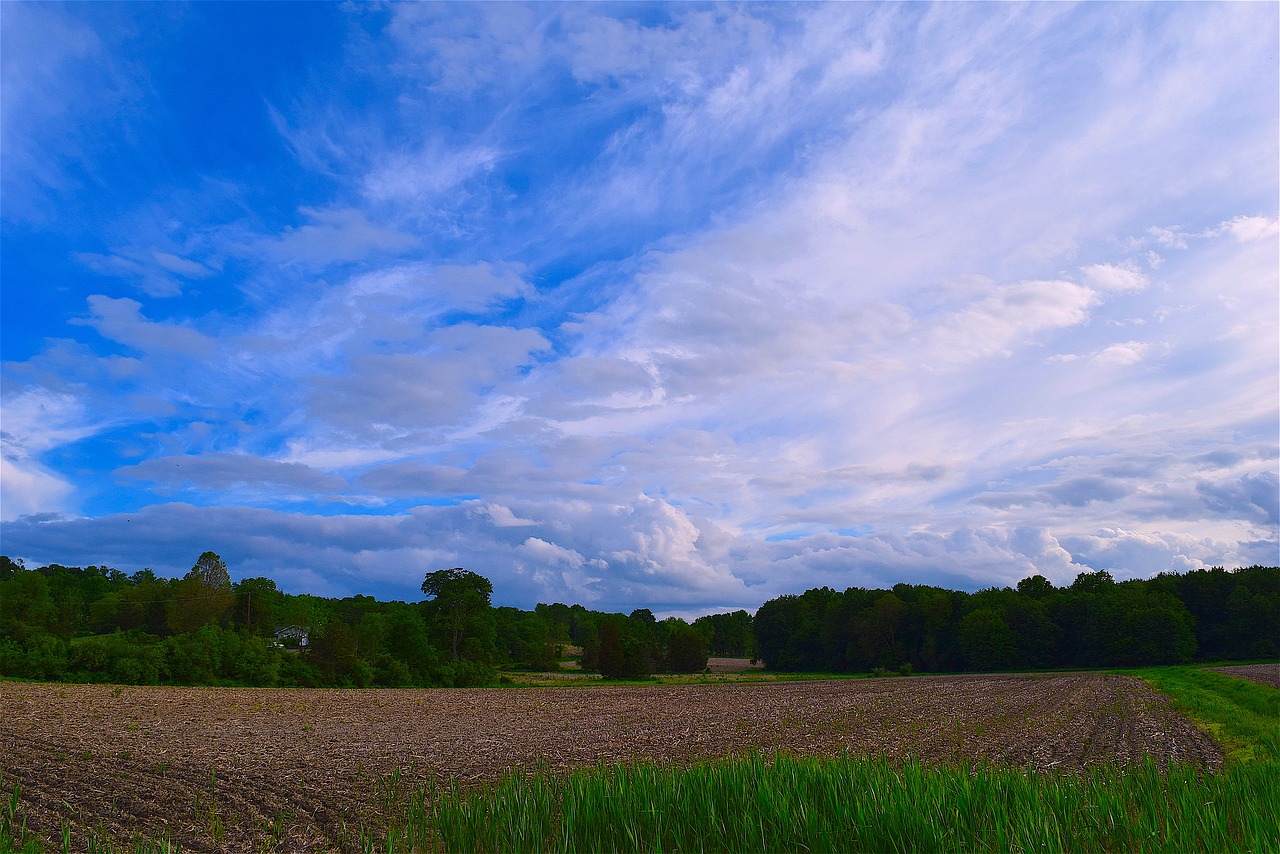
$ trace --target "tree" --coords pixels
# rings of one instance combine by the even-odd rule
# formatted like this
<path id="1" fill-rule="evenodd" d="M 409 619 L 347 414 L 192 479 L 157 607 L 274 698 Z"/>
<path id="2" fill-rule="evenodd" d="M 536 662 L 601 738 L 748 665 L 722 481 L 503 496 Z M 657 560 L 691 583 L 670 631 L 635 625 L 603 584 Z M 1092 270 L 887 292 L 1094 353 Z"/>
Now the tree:
<path id="1" fill-rule="evenodd" d="M 424 594 L 432 597 L 431 609 L 447 628 L 453 658 L 458 660 L 460 646 L 467 634 L 468 625 L 477 617 L 488 613 L 491 606 L 492 584 L 487 578 L 459 567 L 435 571 L 427 574 L 421 588 Z"/>
<path id="2" fill-rule="evenodd" d="M 699 673 L 707 667 L 708 657 L 706 644 L 701 634 L 689 627 L 679 627 L 672 630 L 668 644 L 668 665 L 673 673 Z"/>
<path id="3" fill-rule="evenodd" d="M 1012 666 L 1016 656 L 1016 639 L 1004 616 L 995 610 L 983 608 L 971 612 L 961 620 L 959 629 L 961 650 L 970 670 L 1000 670 Z"/>
<path id="4" fill-rule="evenodd" d="M 599 629 L 599 669 L 602 675 L 608 678 L 619 678 L 625 674 L 625 661 L 620 629 L 614 620 L 606 620 L 601 623 Z"/>
<path id="5" fill-rule="evenodd" d="M 1018 581 L 1017 588 L 1018 592 L 1033 599 L 1043 599 L 1053 594 L 1055 589 L 1052 583 L 1042 575 L 1037 574 Z"/>
<path id="6" fill-rule="evenodd" d="M 176 595 L 168 605 L 168 622 L 170 630 L 176 633 L 193 632 L 206 625 L 220 619 L 234 604 L 235 598 L 226 564 L 217 553 L 206 551 L 200 555 L 196 563 L 177 585 Z"/>
<path id="7" fill-rule="evenodd" d="M 198 579 L 203 586 L 212 590 L 224 590 L 231 588 L 231 582 L 226 563 L 219 555 L 211 551 L 205 551 L 199 557 L 189 574 Z"/>

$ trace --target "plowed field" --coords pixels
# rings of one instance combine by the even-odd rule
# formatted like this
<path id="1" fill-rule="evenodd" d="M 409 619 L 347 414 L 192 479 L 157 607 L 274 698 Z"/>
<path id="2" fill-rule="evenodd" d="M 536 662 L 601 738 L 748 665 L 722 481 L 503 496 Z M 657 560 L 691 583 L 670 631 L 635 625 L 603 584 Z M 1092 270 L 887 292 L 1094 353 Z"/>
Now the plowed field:
<path id="1" fill-rule="evenodd" d="M 939 677 L 804 682 L 463 690 L 294 690 L 83 686 L 0 682 L 0 768 L 6 795 L 17 782 L 28 826 L 57 840 L 63 825 L 127 842 L 135 835 L 166 837 L 193 850 L 324 850 L 350 847 L 358 826 L 378 827 L 380 783 L 398 771 L 403 783 L 426 780 L 484 781 L 537 762 L 564 769 L 606 761 L 642 759 L 677 762 L 756 750 L 824 754 L 846 751 L 949 763 L 974 760 L 1071 772 L 1096 762 L 1135 762 L 1145 756 L 1215 767 L 1222 761 L 1219 749 L 1141 681 L 1123 675 Z"/>
<path id="2" fill-rule="evenodd" d="M 1273 687 L 1280 688 L 1280 664 L 1256 664 L 1254 665 L 1242 665 L 1211 668 L 1214 670 L 1235 677 L 1252 681 Z"/>

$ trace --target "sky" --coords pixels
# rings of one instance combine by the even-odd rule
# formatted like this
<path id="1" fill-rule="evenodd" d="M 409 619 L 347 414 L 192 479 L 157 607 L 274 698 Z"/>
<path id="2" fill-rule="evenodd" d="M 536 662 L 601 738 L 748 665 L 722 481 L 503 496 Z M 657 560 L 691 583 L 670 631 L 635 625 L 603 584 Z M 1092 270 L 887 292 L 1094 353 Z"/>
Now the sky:
<path id="1" fill-rule="evenodd" d="M 1059 585 L 1096 569 L 1127 579 L 1206 566 L 1280 563 L 1280 8 L 1278 4 L 324 4 L 0 3 L 0 431 L 0 550 L 29 564 L 98 565 L 181 576 L 205 549 L 219 552 L 236 578 L 269 575 L 287 592 L 418 600 L 425 572 L 461 565 L 493 580 L 497 605 L 575 602 L 600 610 L 691 616 L 741 608 L 814 587 L 886 587 L 902 582 L 976 591 L 1040 573 Z"/>

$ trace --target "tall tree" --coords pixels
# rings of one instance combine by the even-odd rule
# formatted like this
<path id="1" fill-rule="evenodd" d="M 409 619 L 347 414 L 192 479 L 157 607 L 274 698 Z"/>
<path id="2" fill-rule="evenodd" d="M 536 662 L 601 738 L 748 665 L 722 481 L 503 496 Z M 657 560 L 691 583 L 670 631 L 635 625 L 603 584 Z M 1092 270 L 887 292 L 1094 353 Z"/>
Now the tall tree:
<path id="1" fill-rule="evenodd" d="M 480 616 L 487 614 L 491 608 L 492 584 L 487 578 L 459 567 L 427 573 L 421 588 L 423 593 L 431 597 L 430 609 L 441 622 L 446 626 L 453 658 L 458 660 L 460 647 L 467 634 L 468 627 Z"/>
<path id="2" fill-rule="evenodd" d="M 168 604 L 168 623 L 171 632 L 194 632 L 203 626 L 220 619 L 236 601 L 226 563 L 215 552 L 207 551 L 202 553 L 193 567 L 177 585 L 175 599 Z"/>

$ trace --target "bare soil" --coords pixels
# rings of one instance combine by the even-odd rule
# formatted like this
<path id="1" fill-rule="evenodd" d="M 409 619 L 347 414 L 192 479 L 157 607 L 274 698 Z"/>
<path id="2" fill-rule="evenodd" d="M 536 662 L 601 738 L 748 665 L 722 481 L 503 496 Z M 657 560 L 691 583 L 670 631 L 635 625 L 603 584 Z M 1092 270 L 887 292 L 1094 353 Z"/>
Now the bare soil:
<path id="1" fill-rule="evenodd" d="M 752 751 L 907 756 L 938 763 L 983 762 L 1075 772 L 1093 763 L 1133 763 L 1146 756 L 1216 768 L 1223 757 L 1218 747 L 1140 680 L 1108 673 L 1071 675 L 923 677 L 832 681 L 454 690 L 321 690 L 87 686 L 0 682 L 0 795 L 21 785 L 20 811 L 30 828 L 58 841 L 63 825 L 119 841 L 165 837 L 193 851 L 350 850 L 360 827 L 378 828 L 388 776 L 399 772 L 402 785 L 428 781 L 483 782 L 540 763 L 555 769 L 640 759 L 676 763 Z"/>
<path id="2" fill-rule="evenodd" d="M 1273 687 L 1280 688 L 1280 663 L 1271 663 L 1267 664 L 1241 665 L 1212 668 L 1214 671 L 1222 673 Z"/>

